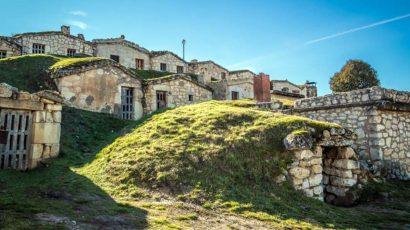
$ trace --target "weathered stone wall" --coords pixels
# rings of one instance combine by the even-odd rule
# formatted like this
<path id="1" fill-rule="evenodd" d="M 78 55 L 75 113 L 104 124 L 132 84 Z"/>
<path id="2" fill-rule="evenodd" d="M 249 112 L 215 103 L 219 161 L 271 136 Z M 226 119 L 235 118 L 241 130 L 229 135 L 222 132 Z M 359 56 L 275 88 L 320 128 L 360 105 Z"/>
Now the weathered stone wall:
<path id="1" fill-rule="evenodd" d="M 271 90 L 274 90 L 283 91 L 284 88 L 286 88 L 290 91 L 287 92 L 294 93 L 298 92 L 300 95 L 301 91 L 301 88 L 291 83 L 286 80 L 276 80 L 272 81 L 271 82 Z"/>
<path id="2" fill-rule="evenodd" d="M 122 65 L 128 68 L 136 68 L 136 59 L 144 59 L 144 70 L 150 70 L 150 56 L 148 51 L 144 52 L 139 49 L 135 48 L 130 45 L 125 41 L 120 41 L 124 39 L 118 41 L 113 39 L 115 41 L 109 42 L 105 38 L 103 42 L 96 42 L 96 56 L 101 57 L 110 58 L 110 55 L 117 55 L 120 57 L 119 62 Z"/>
<path id="3" fill-rule="evenodd" d="M 187 73 L 188 64 L 182 60 L 176 57 L 172 54 L 167 52 L 161 55 L 155 56 L 151 56 L 151 68 L 152 70 L 161 71 L 160 64 L 164 62 L 167 66 L 167 72 L 176 73 L 177 73 L 177 66 L 183 66 L 183 73 Z"/>
<path id="4" fill-rule="evenodd" d="M 227 85 L 227 92 L 226 98 L 229 100 L 233 99 L 232 98 L 232 93 L 233 91 L 238 92 L 239 96 L 238 100 L 239 99 L 244 99 L 248 98 L 249 99 L 253 99 L 254 97 L 254 90 L 253 79 L 249 79 L 241 80 L 243 79 L 239 79 L 237 80 L 228 80 Z"/>
<path id="5" fill-rule="evenodd" d="M 61 103 L 63 100 L 58 93 L 49 91 L 42 91 L 35 94 L 30 94 L 26 92 L 18 92 L 17 89 L 2 83 L 0 87 L 0 132 L 7 135 L 0 135 L 4 138 L 14 138 L 14 140 L 7 139 L 6 143 L 12 141 L 21 147 L 18 151 L 7 152 L 7 157 L 16 154 L 10 162 L 12 168 L 23 170 L 37 167 L 43 161 L 58 156 L 60 145 L 61 115 L 62 105 Z M 5 125 L 10 118 L 6 116 L 14 116 L 14 124 L 20 127 L 10 128 Z M 27 134 L 30 140 L 24 140 L 24 145 L 27 145 L 24 150 L 23 143 L 23 138 L 20 138 L 20 145 L 16 135 L 21 136 Z M 24 157 L 20 154 L 27 153 L 26 162 L 21 162 Z M 7 162 L 1 162 L 2 167 L 8 168 Z M 0 142 L 0 155 L 2 155 L 1 151 L 5 149 Z M 12 165 L 18 160 L 18 164 Z M 24 133 L 24 129 L 28 133 Z"/>
<path id="6" fill-rule="evenodd" d="M 4 39 L 0 37 L 0 51 L 6 51 L 6 57 L 9 57 L 21 55 L 20 49 L 17 45 L 5 38 Z"/>
<path id="7" fill-rule="evenodd" d="M 208 84 L 212 82 L 212 79 L 217 80 L 223 80 L 222 77 L 223 73 L 228 79 L 229 71 L 211 61 L 198 62 L 194 61 L 189 64 L 189 72 L 192 73 L 196 74 L 200 76 L 199 80 L 201 83 Z"/>
<path id="8" fill-rule="evenodd" d="M 410 130 L 409 124 L 410 120 L 410 94 L 406 92 L 402 92 L 375 87 L 367 89 L 359 90 L 320 97 L 299 100 L 295 102 L 294 114 L 305 116 L 313 119 L 337 123 L 356 132 L 358 137 L 353 146 L 363 160 L 382 161 L 386 168 L 388 177 L 404 179 L 410 179 L 410 138 L 408 134 Z"/>
<path id="9" fill-rule="evenodd" d="M 229 72 L 228 80 L 251 80 L 257 75 L 252 72 L 247 70 L 244 70 L 240 71 L 235 71 Z"/>
<path id="10" fill-rule="evenodd" d="M 91 43 L 87 42 L 80 38 L 58 32 L 46 32 L 42 33 L 31 33 L 19 35 L 15 37 L 15 41 L 22 46 L 23 54 L 32 54 L 33 43 L 44 44 L 45 46 L 45 53 L 63 55 L 67 55 L 67 49 L 75 49 L 77 54 L 83 54 L 91 56 L 95 55 L 94 54 L 94 49 Z"/>
<path id="11" fill-rule="evenodd" d="M 299 97 L 295 97 L 281 94 L 273 93 L 271 95 L 271 99 L 273 100 L 277 99 L 281 100 L 282 99 L 293 101 L 299 100 L 301 98 Z"/>
<path id="12" fill-rule="evenodd" d="M 157 110 L 157 102 L 156 91 L 167 91 L 167 107 L 172 108 L 178 106 L 187 105 L 212 100 L 212 93 L 211 89 L 205 86 L 195 82 L 189 80 L 189 78 L 182 75 L 175 75 L 166 79 L 149 80 L 145 88 L 146 112 L 148 114 L 156 110 Z M 193 101 L 189 101 L 189 95 L 193 95 Z"/>
<path id="13" fill-rule="evenodd" d="M 90 66 L 80 68 L 68 71 L 62 70 L 52 77 L 55 78 L 57 86 L 62 95 L 65 99 L 67 104 L 74 107 L 90 111 L 113 114 L 120 117 L 122 112 L 121 105 L 121 87 L 128 87 L 133 88 L 134 119 L 139 119 L 143 116 L 142 97 L 143 99 L 142 84 L 141 80 L 136 78 L 125 70 L 109 61 L 103 61 Z"/>

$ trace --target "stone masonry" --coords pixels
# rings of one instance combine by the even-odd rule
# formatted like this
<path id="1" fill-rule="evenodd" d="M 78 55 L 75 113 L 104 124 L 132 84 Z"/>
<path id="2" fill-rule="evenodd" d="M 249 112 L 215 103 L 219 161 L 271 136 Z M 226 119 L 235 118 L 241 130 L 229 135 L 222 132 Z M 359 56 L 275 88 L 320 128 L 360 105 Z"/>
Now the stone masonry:
<path id="1" fill-rule="evenodd" d="M 42 162 L 50 158 L 58 156 L 60 145 L 60 140 L 62 100 L 58 93 L 50 91 L 42 91 L 34 94 L 30 94 L 26 92 L 20 92 L 16 89 L 3 83 L 0 86 L 0 168 L 12 168 L 22 170 L 35 168 Z"/>
<path id="2" fill-rule="evenodd" d="M 182 72 L 179 73 L 185 73 L 187 72 L 188 64 L 181 58 L 177 55 L 169 51 L 152 51 L 151 54 L 151 58 L 150 62 L 151 68 L 152 70 L 169 72 L 172 73 L 178 73 L 178 67 L 182 67 Z M 166 65 L 166 69 L 165 70 L 161 70 L 161 63 L 165 64 Z"/>
<path id="3" fill-rule="evenodd" d="M 376 87 L 371 88 L 336 94 L 300 100 L 296 102 L 292 114 L 305 116 L 313 119 L 337 123 L 354 131 L 358 137 L 355 141 L 353 147 L 360 155 L 363 160 L 370 160 L 374 163 L 381 162 L 387 177 L 391 178 L 406 179 L 410 179 L 410 139 L 409 135 L 410 131 L 410 93 Z"/>

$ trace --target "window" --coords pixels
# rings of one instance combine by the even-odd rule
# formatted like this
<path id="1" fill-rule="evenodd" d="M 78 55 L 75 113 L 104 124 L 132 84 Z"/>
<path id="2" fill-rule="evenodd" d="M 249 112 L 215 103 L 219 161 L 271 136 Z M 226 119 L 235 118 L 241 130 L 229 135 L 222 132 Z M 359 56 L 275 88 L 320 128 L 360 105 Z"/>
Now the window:
<path id="1" fill-rule="evenodd" d="M 239 98 L 239 93 L 235 91 L 233 91 L 231 92 L 232 96 L 232 100 L 238 100 Z"/>
<path id="2" fill-rule="evenodd" d="M 289 92 L 289 88 L 285 87 L 281 89 L 283 90 L 281 91 L 285 92 Z"/>
<path id="3" fill-rule="evenodd" d="M 4 50 L 0 50 L 0 59 L 8 57 L 7 56 L 7 51 Z"/>
<path id="4" fill-rule="evenodd" d="M 193 100 L 193 95 L 190 95 L 189 94 L 188 99 L 191 103 L 194 99 Z"/>
<path id="5" fill-rule="evenodd" d="M 44 54 L 45 52 L 45 45 L 43 44 L 39 44 L 35 43 L 33 44 L 32 53 L 35 54 Z"/>
<path id="6" fill-rule="evenodd" d="M 177 66 L 177 73 L 183 73 L 184 71 L 184 67 L 182 66 Z"/>
<path id="7" fill-rule="evenodd" d="M 110 59 L 111 59 L 119 63 L 120 57 L 121 56 L 115 55 L 110 55 Z"/>
<path id="8" fill-rule="evenodd" d="M 163 71 L 167 71 L 167 64 L 165 63 L 160 63 L 160 70 Z"/>
<path id="9" fill-rule="evenodd" d="M 144 68 L 144 60 L 142 59 L 136 59 L 136 69 L 141 70 L 145 69 Z"/>
<path id="10" fill-rule="evenodd" d="M 158 91 L 156 92 L 157 100 L 157 109 L 163 109 L 167 107 L 167 101 L 166 96 L 167 92 L 165 91 Z"/>
<path id="11" fill-rule="evenodd" d="M 67 56 L 72 57 L 74 57 L 76 53 L 76 50 L 74 49 L 67 49 Z"/>
<path id="12" fill-rule="evenodd" d="M 222 72 L 221 74 L 221 78 L 223 81 L 226 77 L 226 73 Z"/>
<path id="13" fill-rule="evenodd" d="M 135 119 L 134 118 L 134 110 L 133 106 L 134 102 L 133 97 L 133 88 L 125 87 L 121 87 L 121 96 L 122 114 L 122 119 L 131 120 Z"/>

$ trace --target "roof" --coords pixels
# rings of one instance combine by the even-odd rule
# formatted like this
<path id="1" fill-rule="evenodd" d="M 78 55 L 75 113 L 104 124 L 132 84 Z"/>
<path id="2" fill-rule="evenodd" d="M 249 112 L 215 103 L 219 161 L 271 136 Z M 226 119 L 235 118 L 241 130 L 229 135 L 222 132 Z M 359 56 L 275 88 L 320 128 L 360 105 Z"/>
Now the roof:
<path id="1" fill-rule="evenodd" d="M 272 80 L 269 82 L 276 83 L 287 83 L 296 87 L 300 89 L 302 89 L 301 86 L 295 84 L 291 82 L 286 79 L 287 80 Z"/>
<path id="2" fill-rule="evenodd" d="M 92 43 L 76 36 L 69 34 L 64 33 L 60 31 L 45 31 L 43 32 L 30 32 L 18 34 L 14 35 L 13 38 L 19 38 L 25 36 L 34 36 L 51 35 L 62 35 L 76 40 L 81 41 L 90 45 L 92 45 Z"/>
<path id="3" fill-rule="evenodd" d="M 222 69 L 223 69 L 228 72 L 229 72 L 229 70 L 218 64 L 211 60 L 206 60 L 208 61 L 200 61 L 194 62 L 190 62 L 189 65 L 193 65 L 197 64 L 199 65 L 204 64 L 208 64 L 210 63 L 215 65 Z"/>
<path id="4" fill-rule="evenodd" d="M 176 54 L 170 51 L 151 51 L 151 57 L 155 57 L 162 56 L 168 54 L 169 54 L 175 57 L 185 63 L 188 63 Z"/>
<path id="5" fill-rule="evenodd" d="M 238 70 L 230 71 L 229 74 L 233 74 L 242 73 L 248 72 L 254 75 L 256 75 L 256 74 L 249 70 L 243 69 L 245 70 Z"/>
<path id="6" fill-rule="evenodd" d="M 210 91 L 213 91 L 211 87 L 208 86 L 197 81 L 190 79 L 192 78 L 185 74 L 172 74 L 167 76 L 151 79 L 144 80 L 149 84 L 156 84 L 161 83 L 165 81 L 172 81 L 178 79 L 183 79 L 197 85 Z"/>
<path id="7" fill-rule="evenodd" d="M 272 94 L 282 95 L 291 97 L 300 98 L 305 98 L 305 96 L 304 95 L 290 92 L 286 92 L 278 90 L 272 90 L 271 93 Z"/>
<path id="8" fill-rule="evenodd" d="M 110 59 L 97 59 L 87 62 L 81 62 L 77 64 L 66 66 L 55 70 L 51 72 L 51 77 L 54 78 L 58 78 L 63 77 L 69 75 L 85 72 L 90 70 L 108 66 L 112 66 L 117 68 L 121 70 L 132 77 L 142 81 L 142 79 L 137 76 L 137 75 L 118 63 Z"/>
<path id="9" fill-rule="evenodd" d="M 4 36 L 0 36 L 0 40 L 5 42 L 12 46 L 16 47 L 17 48 L 21 48 L 21 45 L 15 42 L 13 38 L 11 37 Z"/>
<path id="10" fill-rule="evenodd" d="M 145 49 L 147 48 L 142 47 L 135 43 L 124 39 L 125 38 L 119 37 L 121 38 L 116 38 L 98 39 L 94 39 L 91 41 L 95 44 L 118 44 L 130 47 L 131 48 L 138 50 L 145 53 L 150 54 L 149 50 Z"/>

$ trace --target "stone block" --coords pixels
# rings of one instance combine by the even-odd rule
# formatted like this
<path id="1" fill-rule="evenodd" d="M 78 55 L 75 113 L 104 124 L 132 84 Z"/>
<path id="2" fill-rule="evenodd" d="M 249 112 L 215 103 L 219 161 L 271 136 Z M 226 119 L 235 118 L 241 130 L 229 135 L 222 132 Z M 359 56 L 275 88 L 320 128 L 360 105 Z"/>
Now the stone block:
<path id="1" fill-rule="evenodd" d="M 329 183 L 329 176 L 325 175 L 323 175 L 323 177 L 322 181 L 324 185 L 330 184 Z"/>
<path id="2" fill-rule="evenodd" d="M 9 98 L 13 96 L 13 92 L 16 91 L 17 91 L 17 89 L 5 83 L 1 83 L 0 86 L 0 97 L 7 98 Z"/>
<path id="3" fill-rule="evenodd" d="M 33 113 L 33 122 L 36 123 L 46 122 L 46 112 L 44 111 L 36 111 L 34 112 Z"/>
<path id="4" fill-rule="evenodd" d="M 343 178 L 332 176 L 330 178 L 330 184 L 335 186 L 342 187 L 351 187 L 357 183 L 357 181 L 358 180 L 354 179 Z"/>
<path id="5" fill-rule="evenodd" d="M 51 148 L 51 146 L 49 145 L 45 145 L 43 149 L 42 159 L 46 159 L 50 158 Z"/>
<path id="6" fill-rule="evenodd" d="M 317 186 L 313 188 L 313 191 L 314 195 L 319 195 L 323 193 L 323 187 L 321 186 Z"/>
<path id="7" fill-rule="evenodd" d="M 307 190 L 303 190 L 303 193 L 308 197 L 313 197 L 314 195 L 313 189 L 305 189 Z"/>
<path id="8" fill-rule="evenodd" d="M 318 186 L 319 185 L 322 183 L 323 175 L 321 174 L 316 174 L 316 175 L 309 177 L 309 183 L 310 187 Z"/>
<path id="9" fill-rule="evenodd" d="M 324 168 L 324 172 L 328 175 L 330 175 L 345 178 L 351 178 L 353 177 L 352 170 L 346 170 L 334 168 L 326 168 L 328 167 Z"/>
<path id="10" fill-rule="evenodd" d="M 293 168 L 292 167 L 289 171 L 289 174 L 298 179 L 302 179 L 307 178 L 310 174 L 310 170 L 305 168 L 297 167 Z"/>
<path id="11" fill-rule="evenodd" d="M 323 173 L 322 172 L 322 166 L 320 165 L 313 165 L 311 169 L 312 173 L 317 174 Z"/>
<path id="12" fill-rule="evenodd" d="M 309 159 L 315 154 L 310 150 L 298 150 L 294 151 L 295 158 L 296 157 L 298 160 Z"/>
<path id="13" fill-rule="evenodd" d="M 61 111 L 62 109 L 62 105 L 60 104 L 46 104 L 46 110 L 51 111 Z"/>
<path id="14" fill-rule="evenodd" d="M 54 111 L 56 112 L 52 112 L 53 120 L 55 123 L 61 123 L 62 117 L 61 111 Z"/>
<path id="15" fill-rule="evenodd" d="M 60 144 L 51 144 L 50 151 L 50 157 L 57 157 L 59 153 L 60 148 Z M 285 179 L 286 181 L 286 178 Z"/>
<path id="16" fill-rule="evenodd" d="M 332 166 L 342 169 L 354 169 L 359 168 L 359 166 L 358 161 L 346 159 L 338 159 L 333 162 Z"/>
<path id="17" fill-rule="evenodd" d="M 61 127 L 59 123 L 33 123 L 33 128 L 32 132 L 33 138 L 33 144 L 55 144 L 60 142 L 60 137 Z"/>
<path id="18" fill-rule="evenodd" d="M 342 188 L 334 186 L 329 185 L 327 186 L 326 187 L 326 191 L 330 193 L 334 194 L 338 196 L 345 196 L 346 191 L 348 191 L 348 189 L 346 188 Z"/>
<path id="19" fill-rule="evenodd" d="M 19 92 L 17 95 L 17 99 L 20 100 L 31 100 L 32 98 L 30 93 L 26 92 Z"/>
<path id="20" fill-rule="evenodd" d="M 32 144 L 31 147 L 31 159 L 41 159 L 43 152 L 43 144 Z"/>
<path id="21" fill-rule="evenodd" d="M 342 147 L 338 149 L 338 156 L 337 158 L 345 159 L 349 159 L 356 155 L 354 150 L 352 149 L 354 148 L 348 147 Z"/>

